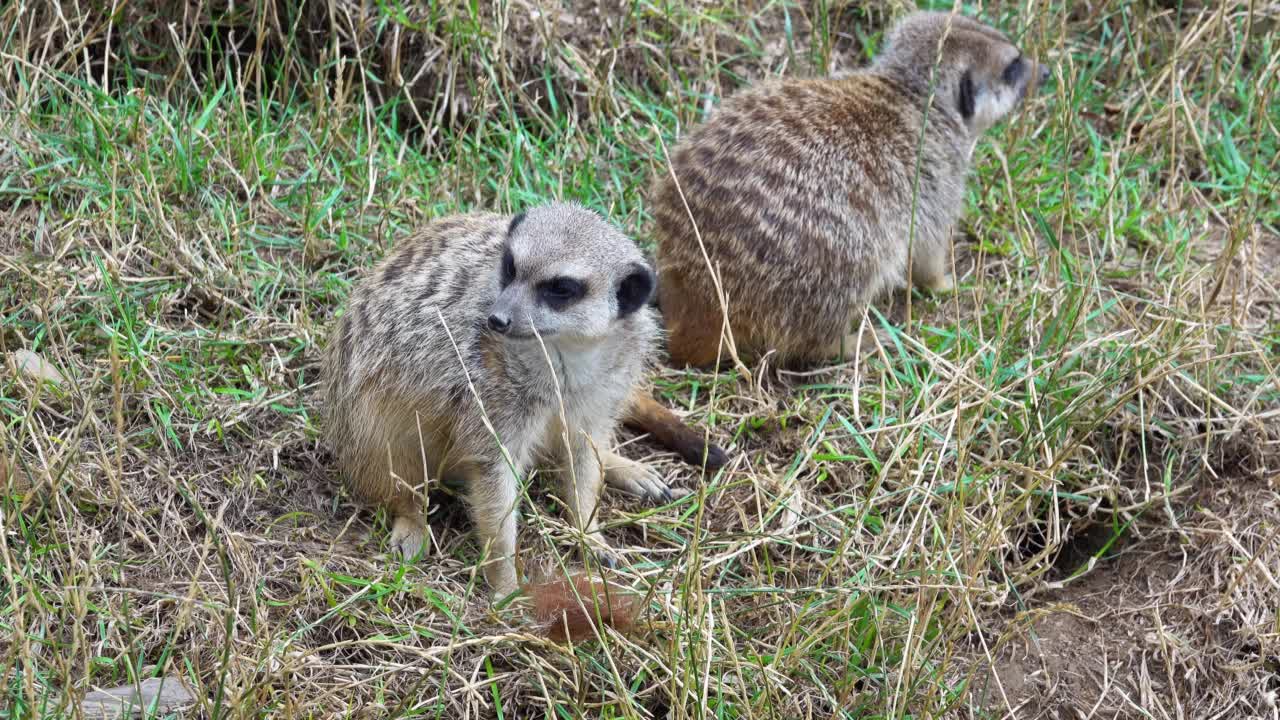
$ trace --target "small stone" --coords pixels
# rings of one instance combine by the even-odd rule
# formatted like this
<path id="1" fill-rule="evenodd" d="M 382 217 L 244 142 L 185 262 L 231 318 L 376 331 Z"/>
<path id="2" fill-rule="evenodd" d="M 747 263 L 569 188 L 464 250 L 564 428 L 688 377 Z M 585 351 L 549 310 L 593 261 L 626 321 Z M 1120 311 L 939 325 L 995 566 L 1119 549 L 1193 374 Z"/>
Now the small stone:
<path id="1" fill-rule="evenodd" d="M 194 703 L 197 698 L 187 688 L 181 679 L 176 677 L 147 678 L 139 683 L 126 685 L 104 690 L 95 690 L 86 694 L 80 708 L 85 718 L 120 718 L 142 716 L 145 712 L 150 717 L 158 717 Z M 154 704 L 155 714 L 150 714 Z"/>
<path id="2" fill-rule="evenodd" d="M 9 352 L 8 363 L 14 372 L 33 380 L 48 382 L 56 386 L 62 385 L 65 381 L 65 377 L 57 367 L 46 361 L 40 354 L 24 349 Z"/>

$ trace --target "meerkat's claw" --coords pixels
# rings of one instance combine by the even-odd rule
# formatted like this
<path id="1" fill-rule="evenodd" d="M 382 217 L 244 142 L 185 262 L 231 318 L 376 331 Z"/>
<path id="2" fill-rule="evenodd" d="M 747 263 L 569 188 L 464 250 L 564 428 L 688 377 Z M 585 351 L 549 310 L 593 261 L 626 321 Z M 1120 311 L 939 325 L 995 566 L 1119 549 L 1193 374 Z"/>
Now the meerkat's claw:
<path id="1" fill-rule="evenodd" d="M 674 490 L 666 483 L 658 472 L 646 465 L 621 457 L 614 457 L 605 470 L 605 481 L 607 485 L 628 494 L 654 502 L 666 503 L 684 495 L 687 491 Z"/>
<path id="2" fill-rule="evenodd" d="M 410 562 L 414 560 L 422 550 L 426 536 L 426 529 L 421 519 L 407 516 L 397 516 L 393 524 L 390 541 L 397 549 L 403 561 Z"/>

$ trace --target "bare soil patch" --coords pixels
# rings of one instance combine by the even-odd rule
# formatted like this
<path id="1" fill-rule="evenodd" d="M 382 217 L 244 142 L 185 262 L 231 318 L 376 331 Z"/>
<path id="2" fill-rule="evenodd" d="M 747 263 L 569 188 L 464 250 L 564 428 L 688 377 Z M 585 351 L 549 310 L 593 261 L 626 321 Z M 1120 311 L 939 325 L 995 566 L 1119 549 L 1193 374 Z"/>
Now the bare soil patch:
<path id="1" fill-rule="evenodd" d="M 1021 718 L 1275 717 L 1280 680 L 1280 638 L 1275 615 L 1280 591 L 1280 473 L 1267 479 L 1231 478 L 1203 491 L 1186 508 L 1177 528 L 1161 527 L 1094 564 L 1084 575 L 1062 583 L 1048 583 L 1026 601 L 1025 610 L 988 624 L 999 648 L 975 682 L 974 690 L 992 710 Z"/>

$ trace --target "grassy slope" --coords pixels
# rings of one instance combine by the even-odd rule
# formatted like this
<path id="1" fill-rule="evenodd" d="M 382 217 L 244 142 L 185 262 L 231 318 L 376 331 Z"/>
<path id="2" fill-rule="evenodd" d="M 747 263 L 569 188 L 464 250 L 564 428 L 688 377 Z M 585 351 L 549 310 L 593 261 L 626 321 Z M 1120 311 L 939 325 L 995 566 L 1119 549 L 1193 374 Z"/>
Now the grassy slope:
<path id="1" fill-rule="evenodd" d="M 0 506 L 0 638 L 0 696 L 12 717 L 66 713 L 64 688 L 117 685 L 161 668 L 196 681 L 214 714 L 300 716 L 360 714 L 373 705 L 410 717 L 539 716 L 673 716 L 925 716 L 1004 701 L 971 658 L 1000 651 L 1002 622 L 1034 606 L 1037 593 L 1127 545 L 1176 536 L 1223 542 L 1195 532 L 1206 488 L 1246 481 L 1261 509 L 1275 496 L 1265 481 L 1280 460 L 1277 295 L 1277 40 L 1241 2 L 1182 14 L 1111 0 L 1086 16 L 1039 4 L 1029 25 L 1012 4 L 986 13 L 1056 65 L 1057 86 L 979 147 L 965 236 L 956 249 L 962 289 L 947 298 L 912 297 L 909 317 L 855 362 L 754 388 L 734 377 L 663 371 L 662 393 L 738 451 L 729 470 L 700 483 L 686 466 L 654 458 L 696 496 L 659 510 L 609 503 L 610 536 L 631 549 L 621 580 L 648 593 L 650 624 L 639 638 L 565 649 L 534 639 L 519 605 L 490 612 L 469 575 L 475 553 L 455 507 L 440 508 L 435 559 L 404 567 L 381 557 L 385 526 L 338 493 L 317 439 L 316 362 L 327 326 L 358 273 L 409 227 L 433 215 L 473 208 L 515 209 L 547 197 L 575 198 L 608 214 L 644 241 L 647 179 L 663 169 L 661 150 L 717 96 L 754 76 L 858 62 L 856 49 L 875 41 L 884 12 L 743 2 L 728 9 L 637 2 L 602 33 L 587 12 L 557 43 L 529 42 L 531 21 L 512 8 L 504 36 L 486 6 L 421 18 L 458 76 L 439 123 L 365 100 L 375 73 L 356 73 L 364 56 L 315 65 L 275 56 L 260 84 L 196 67 L 146 81 L 136 70 L 116 68 L 104 90 L 101 65 L 70 55 L 55 66 L 28 27 L 5 36 L 0 161 L 0 350 L 33 349 L 70 378 L 59 390 L 0 377 L 0 447 L 16 464 Z M 1200 691 L 1175 699 L 1191 717 L 1257 700 L 1277 644 L 1265 612 L 1266 578 L 1246 570 L 1217 585 L 1224 619 L 1244 637 L 1203 669 Z M 1225 562 L 1276 568 L 1273 515 L 1241 524 Z M 537 493 L 526 517 L 525 548 L 544 561 L 566 545 L 559 512 Z"/>

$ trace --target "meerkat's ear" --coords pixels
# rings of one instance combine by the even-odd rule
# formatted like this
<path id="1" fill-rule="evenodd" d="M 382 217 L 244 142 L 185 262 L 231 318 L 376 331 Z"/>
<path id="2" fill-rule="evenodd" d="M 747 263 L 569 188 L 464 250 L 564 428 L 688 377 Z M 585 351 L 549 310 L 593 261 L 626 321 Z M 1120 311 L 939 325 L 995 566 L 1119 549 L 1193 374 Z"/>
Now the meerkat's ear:
<path id="1" fill-rule="evenodd" d="M 976 90 L 971 71 L 966 70 L 963 74 L 960 80 L 958 92 L 957 107 L 963 119 L 968 121 L 974 116 L 976 108 Z"/>
<path id="2" fill-rule="evenodd" d="M 526 218 L 526 212 L 522 211 L 513 216 L 507 228 L 507 235 L 509 238 L 515 230 Z"/>
<path id="3" fill-rule="evenodd" d="M 649 300 L 655 285 L 655 276 L 649 268 L 640 263 L 632 263 L 628 269 L 628 273 L 619 284 L 617 291 L 619 317 L 626 317 L 645 305 Z"/>

